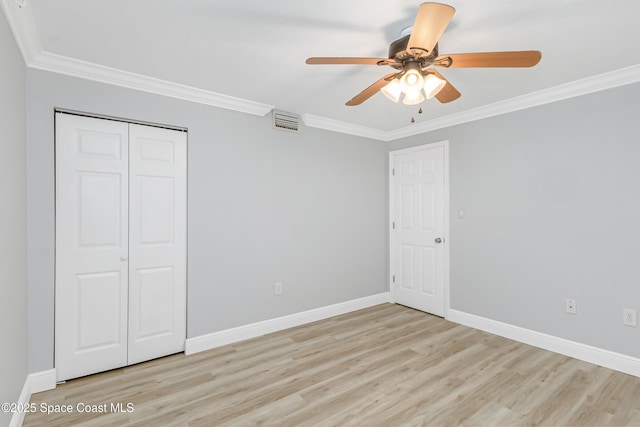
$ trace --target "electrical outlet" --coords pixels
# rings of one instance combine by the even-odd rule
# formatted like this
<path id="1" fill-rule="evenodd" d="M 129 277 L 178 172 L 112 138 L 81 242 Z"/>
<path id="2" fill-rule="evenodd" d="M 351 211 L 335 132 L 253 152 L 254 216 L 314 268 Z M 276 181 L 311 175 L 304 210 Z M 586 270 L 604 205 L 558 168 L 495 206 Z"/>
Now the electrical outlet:
<path id="1" fill-rule="evenodd" d="M 281 295 L 283 292 L 283 286 L 282 282 L 277 282 L 276 284 L 275 282 L 274 289 L 275 295 Z"/>
<path id="2" fill-rule="evenodd" d="M 566 312 L 570 314 L 577 314 L 577 304 L 576 300 L 572 299 L 566 299 Z"/>
<path id="3" fill-rule="evenodd" d="M 633 309 L 623 308 L 623 324 L 628 326 L 637 327 L 637 314 L 636 310 Z"/>

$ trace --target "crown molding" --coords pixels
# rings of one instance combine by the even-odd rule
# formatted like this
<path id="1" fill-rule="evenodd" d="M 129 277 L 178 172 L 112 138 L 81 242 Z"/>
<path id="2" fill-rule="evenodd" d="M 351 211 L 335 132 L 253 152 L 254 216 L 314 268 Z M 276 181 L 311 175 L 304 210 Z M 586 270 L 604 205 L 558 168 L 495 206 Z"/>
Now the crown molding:
<path id="1" fill-rule="evenodd" d="M 386 141 L 391 141 L 431 131 L 529 108 L 601 91 L 633 83 L 640 81 L 640 64 L 586 78 L 494 103 L 413 125 L 386 132 Z"/>
<path id="2" fill-rule="evenodd" d="M 274 106 L 225 95 L 96 64 L 42 51 L 40 40 L 35 21 L 28 1 L 22 6 L 11 0 L 0 0 L 0 4 L 28 67 L 67 75 L 189 101 L 261 116 L 268 114 Z M 386 131 L 309 114 L 301 114 L 302 119 L 307 126 L 386 142 L 404 138 L 435 130 L 512 112 L 604 90 L 640 81 L 640 64 L 586 78 L 491 104 L 393 130 Z"/>
<path id="3" fill-rule="evenodd" d="M 17 44 L 22 54 L 25 64 L 29 65 L 32 60 L 42 51 L 39 34 L 37 28 L 31 9 L 30 3 L 25 1 L 23 5 L 18 5 L 17 1 L 7 0 L 0 0 L 0 5 L 8 22 Z"/>
<path id="4" fill-rule="evenodd" d="M 34 58 L 28 66 L 31 68 L 43 70 L 104 83 L 151 93 L 188 101 L 265 117 L 274 107 L 274 106 L 221 94 L 193 87 L 100 65 L 72 58 L 46 52 L 42 52 Z"/>
<path id="5" fill-rule="evenodd" d="M 387 131 L 352 124 L 322 117 L 304 114 L 303 119 L 306 125 L 336 132 L 366 137 L 387 142 L 457 125 L 533 107 L 605 90 L 629 84 L 640 82 L 640 64 L 586 78 L 483 106 L 393 130 Z"/>
<path id="6" fill-rule="evenodd" d="M 11 0 L 0 0 L 0 4 L 10 26 L 27 67 L 71 76 L 147 92 L 174 98 L 246 113 L 261 116 L 268 114 L 274 107 L 269 105 L 217 93 L 193 87 L 146 76 L 43 51 L 36 24 L 29 1 L 25 1 L 23 5 Z"/>
<path id="7" fill-rule="evenodd" d="M 357 125 L 346 122 L 305 113 L 301 115 L 302 119 L 306 126 L 357 136 L 383 141 L 387 141 L 386 136 L 386 132 L 381 130 L 365 126 Z"/>

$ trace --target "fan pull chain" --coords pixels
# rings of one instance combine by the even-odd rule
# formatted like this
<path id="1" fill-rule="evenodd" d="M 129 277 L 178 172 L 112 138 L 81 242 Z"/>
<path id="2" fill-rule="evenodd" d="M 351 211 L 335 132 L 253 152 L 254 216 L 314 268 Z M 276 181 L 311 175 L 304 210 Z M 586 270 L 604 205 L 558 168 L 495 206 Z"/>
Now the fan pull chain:
<path id="1" fill-rule="evenodd" d="M 421 103 L 418 111 L 418 114 L 422 114 L 423 112 L 421 105 L 422 105 Z M 411 123 L 415 123 L 415 119 L 412 115 L 411 119 Z"/>

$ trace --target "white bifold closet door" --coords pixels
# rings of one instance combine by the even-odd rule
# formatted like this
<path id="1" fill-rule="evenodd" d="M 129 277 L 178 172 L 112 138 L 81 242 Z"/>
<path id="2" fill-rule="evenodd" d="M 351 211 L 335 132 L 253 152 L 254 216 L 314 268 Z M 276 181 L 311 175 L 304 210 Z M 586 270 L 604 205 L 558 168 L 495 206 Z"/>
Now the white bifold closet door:
<path id="1" fill-rule="evenodd" d="M 56 113 L 56 246 L 55 363 L 58 380 L 74 378 L 183 351 L 186 337 L 186 132 L 60 113 Z"/>

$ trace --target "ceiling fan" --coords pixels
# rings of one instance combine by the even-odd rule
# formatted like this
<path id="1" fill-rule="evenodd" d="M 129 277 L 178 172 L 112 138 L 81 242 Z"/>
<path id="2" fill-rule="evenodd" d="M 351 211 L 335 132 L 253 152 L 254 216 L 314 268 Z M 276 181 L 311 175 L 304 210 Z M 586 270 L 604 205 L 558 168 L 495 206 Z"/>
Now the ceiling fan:
<path id="1" fill-rule="evenodd" d="M 440 68 L 516 67 L 530 67 L 535 65 L 541 60 L 541 51 L 523 51 L 469 53 L 438 55 L 438 40 L 451 20 L 456 9 L 448 5 L 430 2 L 420 4 L 415 21 L 410 33 L 391 43 L 388 58 L 338 57 L 311 57 L 306 60 L 306 64 L 353 64 L 389 66 L 399 71 L 386 75 L 365 89 L 346 103 L 347 106 L 359 105 L 379 91 L 396 103 L 403 97 L 403 104 L 414 105 L 435 96 L 442 104 L 453 101 L 461 96 L 460 92 L 437 71 L 427 67 L 434 66 Z"/>

